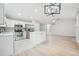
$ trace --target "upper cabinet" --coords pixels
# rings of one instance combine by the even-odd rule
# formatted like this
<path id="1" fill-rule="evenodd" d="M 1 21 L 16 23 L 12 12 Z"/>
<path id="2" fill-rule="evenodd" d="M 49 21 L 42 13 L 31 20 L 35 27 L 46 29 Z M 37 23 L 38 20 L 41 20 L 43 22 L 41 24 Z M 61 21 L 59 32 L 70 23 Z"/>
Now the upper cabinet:
<path id="1" fill-rule="evenodd" d="M 6 26 L 9 27 L 14 27 L 14 25 L 20 24 L 24 25 L 22 26 L 25 27 L 25 24 L 32 24 L 32 22 L 27 22 L 19 20 L 14 19 L 10 19 L 6 18 L 5 23 L 6 21 Z"/>
<path id="2" fill-rule="evenodd" d="M 0 25 L 3 25 L 4 23 L 4 4 L 0 4 Z"/>

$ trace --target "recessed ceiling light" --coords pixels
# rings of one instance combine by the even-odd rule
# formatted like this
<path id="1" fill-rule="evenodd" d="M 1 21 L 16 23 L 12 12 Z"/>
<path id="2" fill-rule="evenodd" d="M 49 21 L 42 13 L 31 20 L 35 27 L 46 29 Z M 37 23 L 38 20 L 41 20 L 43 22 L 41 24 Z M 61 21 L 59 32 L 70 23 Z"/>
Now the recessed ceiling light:
<path id="1" fill-rule="evenodd" d="M 31 16 L 28 18 L 33 19 L 33 17 Z"/>
<path id="2" fill-rule="evenodd" d="M 19 13 L 17 14 L 20 16 L 23 14 Z"/>
<path id="3" fill-rule="evenodd" d="M 35 9 L 34 12 L 38 12 L 38 9 Z"/>
<path id="4" fill-rule="evenodd" d="M 57 22 L 55 21 L 57 20 L 52 20 L 53 23 Z"/>
<path id="5" fill-rule="evenodd" d="M 39 14 L 42 15 L 42 13 Z"/>

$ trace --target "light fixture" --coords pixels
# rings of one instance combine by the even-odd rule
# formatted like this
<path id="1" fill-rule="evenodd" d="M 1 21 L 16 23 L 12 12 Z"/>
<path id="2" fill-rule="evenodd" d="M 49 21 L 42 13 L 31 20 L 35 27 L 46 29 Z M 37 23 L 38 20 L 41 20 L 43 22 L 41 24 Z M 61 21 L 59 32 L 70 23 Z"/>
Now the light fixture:
<path id="1" fill-rule="evenodd" d="M 45 5 L 44 8 L 44 14 L 52 15 L 55 14 L 60 14 L 61 7 L 61 3 L 50 3 L 50 5 Z"/>
<path id="2" fill-rule="evenodd" d="M 52 20 L 52 23 L 55 23 L 56 21 L 57 20 Z"/>
<path id="3" fill-rule="evenodd" d="M 33 17 L 31 16 L 28 18 L 33 19 Z"/>
<path id="4" fill-rule="evenodd" d="M 20 16 L 23 14 L 19 13 L 17 14 Z"/>
<path id="5" fill-rule="evenodd" d="M 38 12 L 38 10 L 36 9 L 34 9 L 34 12 Z"/>

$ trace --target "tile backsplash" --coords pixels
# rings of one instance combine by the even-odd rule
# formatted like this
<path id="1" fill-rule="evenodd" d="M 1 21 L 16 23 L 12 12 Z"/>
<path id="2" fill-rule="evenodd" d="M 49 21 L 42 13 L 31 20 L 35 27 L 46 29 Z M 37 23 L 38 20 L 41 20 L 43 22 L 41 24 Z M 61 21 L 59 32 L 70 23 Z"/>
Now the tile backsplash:
<path id="1" fill-rule="evenodd" d="M 5 30 L 5 32 L 13 32 L 14 31 L 14 27 L 6 27 Z"/>
<path id="2" fill-rule="evenodd" d="M 14 32 L 14 27 L 6 27 L 5 30 L 5 32 Z M 24 28 L 23 31 L 26 31 L 24 29 L 26 28 Z"/>
<path id="3" fill-rule="evenodd" d="M 0 27 L 0 33 L 5 31 L 5 27 Z"/>

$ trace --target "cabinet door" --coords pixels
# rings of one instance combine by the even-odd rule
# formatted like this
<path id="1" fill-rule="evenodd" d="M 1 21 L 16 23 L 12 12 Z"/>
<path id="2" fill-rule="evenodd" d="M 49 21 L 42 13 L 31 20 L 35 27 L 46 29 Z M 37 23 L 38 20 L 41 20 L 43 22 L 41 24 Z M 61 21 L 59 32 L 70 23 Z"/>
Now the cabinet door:
<path id="1" fill-rule="evenodd" d="M 13 55 L 13 38 L 12 37 L 14 36 L 0 36 L 0 56 L 6 56 Z"/>
<path id="2" fill-rule="evenodd" d="M 5 45 L 4 41 L 6 37 L 0 35 L 0 56 L 3 56 L 5 53 L 4 49 L 5 51 L 4 47 L 5 47 L 4 43 Z"/>
<path id="3" fill-rule="evenodd" d="M 2 4 L 0 4 L 0 25 L 3 25 L 4 23 L 4 5 Z"/>
<path id="4" fill-rule="evenodd" d="M 6 40 L 4 41 L 5 43 L 5 54 L 8 55 L 13 55 L 13 36 L 12 35 L 8 35 L 7 37 L 6 35 Z"/>

